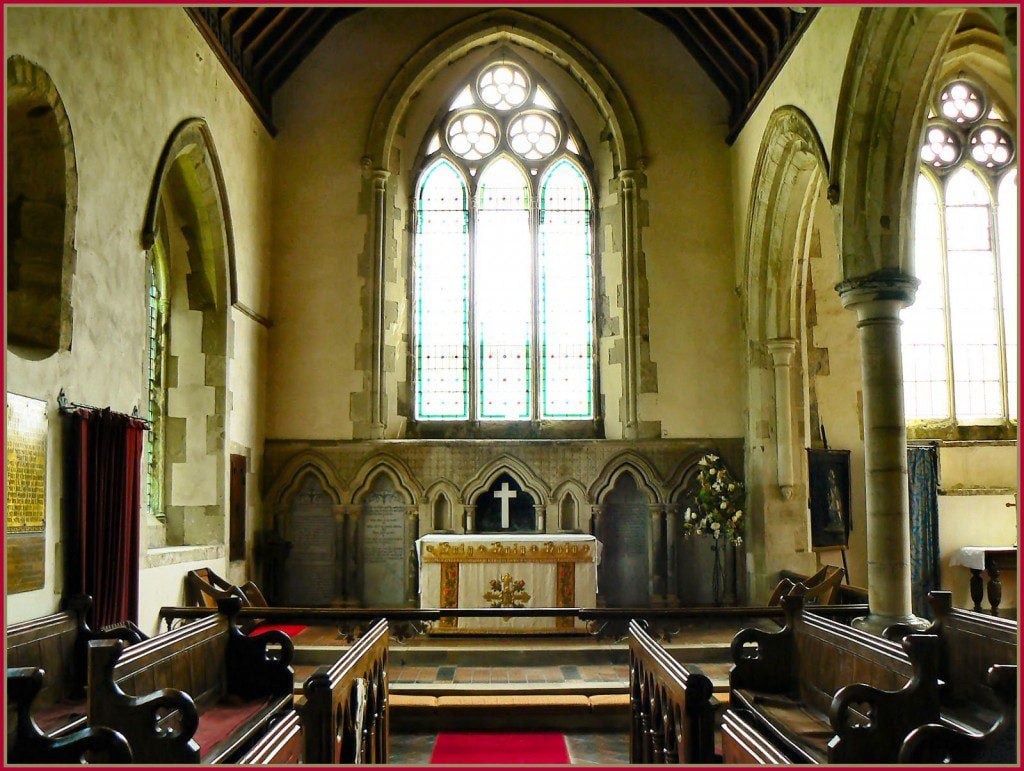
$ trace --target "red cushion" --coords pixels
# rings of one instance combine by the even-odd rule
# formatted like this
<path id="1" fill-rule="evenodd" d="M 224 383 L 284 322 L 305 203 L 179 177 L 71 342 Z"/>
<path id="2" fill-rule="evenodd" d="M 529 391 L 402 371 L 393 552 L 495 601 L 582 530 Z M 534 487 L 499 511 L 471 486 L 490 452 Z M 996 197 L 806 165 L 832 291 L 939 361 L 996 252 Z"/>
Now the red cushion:
<path id="1" fill-rule="evenodd" d="M 75 721 L 85 717 L 87 708 L 85 700 L 79 701 L 61 701 L 42 709 L 35 710 L 32 715 L 39 728 L 44 732 L 49 734 Z"/>
<path id="2" fill-rule="evenodd" d="M 284 624 L 260 624 L 248 633 L 251 636 L 255 636 L 264 632 L 275 630 L 284 632 L 292 639 L 309 627 L 304 625 Z"/>
<path id="3" fill-rule="evenodd" d="M 198 728 L 193 738 L 199 744 L 201 757 L 205 757 L 218 743 L 226 738 L 268 704 L 268 699 L 239 702 L 236 697 L 228 697 L 205 711 L 200 715 Z"/>

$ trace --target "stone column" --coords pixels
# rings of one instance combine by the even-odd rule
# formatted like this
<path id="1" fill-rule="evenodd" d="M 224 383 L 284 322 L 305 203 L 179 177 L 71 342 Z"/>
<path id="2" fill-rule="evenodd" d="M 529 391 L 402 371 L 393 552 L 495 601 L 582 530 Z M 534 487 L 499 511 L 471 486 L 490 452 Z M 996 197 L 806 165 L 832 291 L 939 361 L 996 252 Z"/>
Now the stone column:
<path id="1" fill-rule="evenodd" d="M 797 341 L 791 338 L 778 338 L 766 341 L 766 346 L 772 357 L 775 381 L 776 442 L 777 468 L 777 477 L 781 495 L 787 501 L 793 496 L 794 484 L 792 418 L 790 368 Z"/>
<path id="2" fill-rule="evenodd" d="M 598 541 L 603 543 L 601 535 L 601 524 L 602 506 L 599 504 L 591 504 L 590 532 Z M 602 590 L 604 583 L 602 577 L 601 565 L 598 565 L 598 590 L 595 602 L 598 607 L 605 607 L 605 599 Z M 602 565 L 605 560 L 602 557 Z"/>
<path id="3" fill-rule="evenodd" d="M 419 529 L 419 509 L 417 505 L 412 505 L 406 511 L 406 555 L 407 559 L 406 576 L 406 598 L 409 605 L 416 608 L 419 604 L 418 599 L 418 565 L 415 542 L 418 537 Z"/>
<path id="4" fill-rule="evenodd" d="M 359 561 L 359 516 L 361 512 L 361 505 L 356 504 L 347 508 L 345 520 L 345 541 L 346 545 L 344 558 L 345 562 L 345 593 L 343 600 L 344 605 L 357 606 L 361 604 L 361 590 L 358 567 Z"/>
<path id="5" fill-rule="evenodd" d="M 662 527 L 664 516 L 664 508 L 660 503 L 649 506 L 650 525 L 648 543 L 649 567 L 649 594 L 651 605 L 664 605 L 664 558 L 665 554 Z"/>
<path id="6" fill-rule="evenodd" d="M 465 533 L 471 533 L 475 532 L 475 514 L 476 507 L 474 503 L 473 505 L 467 505 L 464 507 L 464 511 Z"/>
<path id="7" fill-rule="evenodd" d="M 678 606 L 679 601 L 678 594 L 678 542 L 680 525 L 679 520 L 679 504 L 673 504 L 666 508 L 666 525 L 665 542 L 666 564 L 665 578 L 666 582 L 665 591 L 666 604 L 670 606 Z"/>
<path id="8" fill-rule="evenodd" d="M 861 346 L 866 497 L 869 615 L 855 620 L 853 625 L 878 634 L 888 625 L 899 622 L 922 626 L 927 623 L 912 615 L 906 432 L 901 354 L 899 310 L 913 301 L 919 281 L 901 273 L 885 271 L 840 283 L 837 288 L 844 306 L 855 310 Z"/>
<path id="9" fill-rule="evenodd" d="M 639 350 L 636 298 L 636 278 L 638 211 L 638 193 L 635 170 L 621 170 L 619 175 L 622 210 L 622 294 L 624 360 L 623 382 L 625 386 L 625 414 L 622 420 L 625 439 L 637 438 L 639 434 L 638 400 L 640 383 L 638 374 Z"/>
<path id="10" fill-rule="evenodd" d="M 385 432 L 387 415 L 384 368 L 385 334 L 384 304 L 387 225 L 386 218 L 387 186 L 390 172 L 383 169 L 373 169 L 372 176 L 374 239 L 373 265 L 374 284 L 372 289 L 373 295 L 373 321 L 371 333 L 372 337 L 370 414 L 371 438 L 383 438 Z"/>

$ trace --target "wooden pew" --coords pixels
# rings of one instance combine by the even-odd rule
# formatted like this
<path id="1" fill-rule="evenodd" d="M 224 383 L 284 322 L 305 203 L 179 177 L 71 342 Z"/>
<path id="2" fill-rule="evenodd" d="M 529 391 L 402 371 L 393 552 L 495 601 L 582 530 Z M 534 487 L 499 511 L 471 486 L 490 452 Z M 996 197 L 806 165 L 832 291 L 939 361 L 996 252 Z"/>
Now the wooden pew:
<path id="1" fill-rule="evenodd" d="M 86 724 L 86 701 L 87 645 L 90 640 L 119 639 L 132 643 L 141 640 L 141 636 L 128 629 L 117 629 L 106 632 L 92 630 L 86 622 L 93 599 L 85 594 L 68 598 L 63 612 L 14 624 L 7 628 L 8 703 L 16 716 L 31 716 L 33 721 L 14 727 L 13 735 L 40 748 L 46 736 L 59 737 L 84 728 Z M 42 670 L 41 680 L 36 688 L 36 669 Z M 12 689 L 10 685 L 12 680 L 18 684 Z M 27 704 L 19 699 L 31 699 Z"/>
<path id="2" fill-rule="evenodd" d="M 630 762 L 646 764 L 706 764 L 714 761 L 714 713 L 717 706 L 711 681 L 699 668 L 681 665 L 634 620 L 629 623 L 629 680 L 631 715 L 630 742 Z"/>
<path id="3" fill-rule="evenodd" d="M 1017 664 L 1018 630 L 1015 622 L 985 614 L 953 608 L 952 593 L 947 591 L 934 591 L 929 594 L 929 602 L 936 620 L 924 631 L 939 638 L 939 677 L 942 682 L 940 693 L 942 721 L 952 727 L 980 734 L 990 730 L 1003 715 L 1005 701 L 990 687 L 988 678 L 991 666 Z M 889 639 L 899 639 L 912 631 L 906 625 L 898 624 L 886 629 L 884 635 Z"/>
<path id="4" fill-rule="evenodd" d="M 108 728 L 79 727 L 75 730 L 64 730 L 58 736 L 48 735 L 37 724 L 31 713 L 31 707 L 38 694 L 44 687 L 45 678 L 43 670 L 37 667 L 7 668 L 8 732 L 7 763 L 56 764 L 76 764 L 91 762 L 110 764 L 132 762 L 132 756 L 127 742 L 122 735 Z"/>
<path id="5" fill-rule="evenodd" d="M 1017 697 L 1018 669 L 1016 665 L 994 665 L 988 672 L 987 684 L 999 699 L 1002 705 L 1001 717 L 982 734 L 970 733 L 960 727 L 954 727 L 947 724 L 931 724 L 918 728 L 909 735 L 902 746 L 899 757 L 900 763 L 927 764 L 1011 764 L 1017 762 Z"/>
<path id="6" fill-rule="evenodd" d="M 722 728 L 722 756 L 724 765 L 791 765 L 793 762 L 752 725 L 742 714 L 728 708 L 723 715 Z"/>
<path id="7" fill-rule="evenodd" d="M 736 634 L 731 647 L 734 664 L 730 674 L 730 707 L 741 712 L 755 728 L 797 763 L 895 763 L 905 737 L 917 727 L 939 720 L 938 668 L 938 638 L 933 635 L 908 635 L 900 645 L 803 610 L 803 597 L 795 596 L 782 599 L 787 624 L 778 633 L 749 628 Z"/>
<path id="8" fill-rule="evenodd" d="M 122 642 L 102 641 L 89 643 L 88 721 L 90 725 L 111 727 L 126 736 L 136 763 L 234 763 L 293 704 L 292 642 L 284 633 L 272 631 L 249 638 L 239 630 L 234 618 L 241 607 L 241 599 L 229 596 L 218 601 L 219 613 L 126 648 Z M 275 656 L 268 651 L 268 645 L 281 646 Z"/>
<path id="9" fill-rule="evenodd" d="M 275 723 L 271 729 L 262 737 L 256 743 L 237 763 L 243 765 L 295 765 L 303 763 L 304 738 L 299 714 L 293 709 Z"/>
<path id="10" fill-rule="evenodd" d="M 301 712 L 305 743 L 305 762 L 313 764 L 384 764 L 388 762 L 388 737 L 389 723 L 388 700 L 388 622 L 382 619 L 373 626 L 330 667 L 322 666 L 308 677 L 303 686 L 305 701 Z"/>

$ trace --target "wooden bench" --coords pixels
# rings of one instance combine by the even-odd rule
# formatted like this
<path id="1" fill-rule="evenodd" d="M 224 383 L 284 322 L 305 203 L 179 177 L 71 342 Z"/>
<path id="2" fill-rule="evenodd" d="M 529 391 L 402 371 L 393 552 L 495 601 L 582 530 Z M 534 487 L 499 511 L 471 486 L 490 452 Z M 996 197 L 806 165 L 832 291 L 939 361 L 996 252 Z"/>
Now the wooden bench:
<path id="1" fill-rule="evenodd" d="M 929 602 L 936 620 L 924 631 L 939 638 L 939 677 L 943 684 L 940 690 L 941 714 L 943 723 L 979 734 L 989 730 L 1001 719 L 1004 709 L 1004 700 L 989 686 L 988 677 L 992 665 L 1016 665 L 1018 650 L 1018 630 L 1015 622 L 985 614 L 953 608 L 952 593 L 947 591 L 934 591 L 929 594 Z M 913 631 L 899 623 L 886 629 L 884 635 L 890 639 L 898 639 Z"/>
<path id="2" fill-rule="evenodd" d="M 233 763 L 293 705 L 292 643 L 285 633 L 271 631 L 248 638 L 234 622 L 242 603 L 236 596 L 219 599 L 220 612 L 126 648 L 121 641 L 95 641 L 89 647 L 88 723 L 94 726 L 107 726 L 125 735 L 136 763 Z M 269 645 L 280 646 L 275 656 L 268 649 Z"/>
<path id="3" fill-rule="evenodd" d="M 293 708 L 276 722 L 270 730 L 237 762 L 241 765 L 295 765 L 303 763 L 304 738 L 300 716 Z"/>
<path id="4" fill-rule="evenodd" d="M 629 687 L 631 711 L 630 738 L 630 762 L 646 764 L 706 764 L 714 761 L 714 713 L 717 706 L 711 681 L 699 668 L 681 665 L 634 620 L 629 623 Z"/>
<path id="5" fill-rule="evenodd" d="M 777 748 L 746 719 L 741 713 L 728 708 L 723 715 L 721 732 L 722 758 L 724 764 L 735 765 L 789 765 L 793 762 Z"/>
<path id="6" fill-rule="evenodd" d="M 904 740 L 913 729 L 939 720 L 938 639 L 935 635 L 908 635 L 901 645 L 805 611 L 802 597 L 795 596 L 782 599 L 787 621 L 778 633 L 748 628 L 738 633 L 732 643 L 733 666 L 730 675 L 730 708 L 742 712 L 744 718 L 795 763 L 895 763 Z"/>
<path id="7" fill-rule="evenodd" d="M 61 737 L 84 728 L 86 724 L 87 645 L 90 640 L 117 639 L 133 642 L 141 641 L 141 635 L 129 629 L 115 629 L 108 631 L 94 631 L 88 626 L 87 617 L 93 600 L 85 594 L 68 598 L 63 612 L 11 625 L 7 630 L 8 704 L 19 722 L 12 729 L 12 743 L 25 741 L 37 748 L 45 746 L 45 739 Z"/>
<path id="8" fill-rule="evenodd" d="M 305 753 L 304 762 L 312 764 L 387 764 L 389 719 L 388 704 L 388 622 L 383 619 L 375 624 L 331 666 L 322 666 L 308 677 L 303 686 L 305 701 L 302 710 Z"/>
<path id="9" fill-rule="evenodd" d="M 987 684 L 1002 704 L 1001 717 L 982 734 L 970 733 L 962 728 L 943 724 L 931 724 L 918 728 L 907 737 L 900 752 L 899 759 L 900 763 L 927 764 L 1011 764 L 1017 762 L 1017 699 L 1018 669 L 1016 665 L 994 665 L 988 673 Z"/>
<path id="10" fill-rule="evenodd" d="M 78 764 L 86 762 L 111 763 L 131 763 L 132 756 L 126 740 L 122 735 L 108 728 L 79 727 L 75 730 L 61 732 L 59 736 L 47 735 L 32 718 L 31 707 L 38 694 L 44 687 L 44 671 L 38 667 L 7 668 L 8 732 L 7 763 L 56 764 Z"/>
<path id="11" fill-rule="evenodd" d="M 816 604 L 827 605 L 832 603 L 834 597 L 838 596 L 838 589 L 845 574 L 845 570 L 836 566 L 826 565 L 814 575 L 804 580 L 796 580 L 783 576 L 778 583 L 768 601 L 767 606 L 780 606 L 782 596 L 802 594 L 807 605 Z"/>

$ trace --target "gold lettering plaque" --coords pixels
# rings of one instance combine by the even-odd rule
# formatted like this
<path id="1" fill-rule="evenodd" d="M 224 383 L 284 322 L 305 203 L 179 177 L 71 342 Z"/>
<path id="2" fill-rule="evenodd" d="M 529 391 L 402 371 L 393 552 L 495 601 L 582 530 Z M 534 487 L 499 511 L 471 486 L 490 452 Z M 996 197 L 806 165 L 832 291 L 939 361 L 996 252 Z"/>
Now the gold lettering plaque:
<path id="1" fill-rule="evenodd" d="M 442 542 L 426 546 L 422 559 L 423 563 L 479 563 L 500 562 L 505 563 L 528 562 L 532 563 L 547 562 L 593 562 L 593 554 L 590 544 L 584 543 L 557 544 L 552 542 L 538 543 L 513 543 L 471 544 Z"/>
<path id="2" fill-rule="evenodd" d="M 47 411 L 46 402 L 14 394 L 8 392 L 6 403 L 6 451 L 7 473 L 6 502 L 6 527 L 8 535 L 44 532 L 45 523 Z"/>

